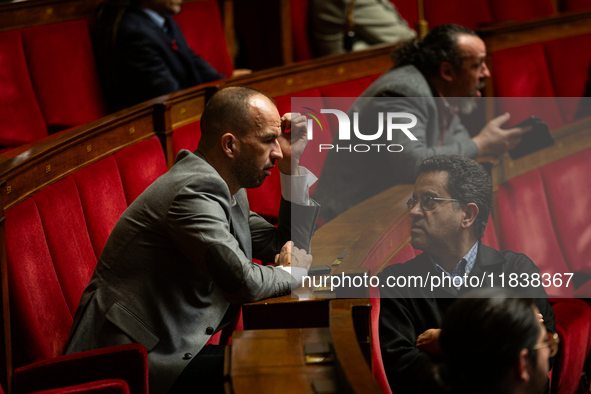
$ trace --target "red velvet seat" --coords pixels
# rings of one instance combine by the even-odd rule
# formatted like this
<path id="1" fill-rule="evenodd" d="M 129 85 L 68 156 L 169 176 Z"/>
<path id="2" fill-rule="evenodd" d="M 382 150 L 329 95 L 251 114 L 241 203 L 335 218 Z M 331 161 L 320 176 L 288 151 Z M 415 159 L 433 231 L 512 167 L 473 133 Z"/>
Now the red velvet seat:
<path id="1" fill-rule="evenodd" d="M 37 26 L 22 30 L 22 40 L 33 87 L 46 123 L 50 131 L 55 131 L 88 123 L 104 116 L 108 113 L 102 94 L 98 78 L 92 44 L 87 21 L 83 19 L 67 22 Z"/>
<path id="2" fill-rule="evenodd" d="M 16 371 L 15 378 L 21 374 L 20 385 L 31 385 L 29 376 L 36 376 L 42 381 L 55 381 L 48 386 L 40 386 L 33 391 L 56 387 L 67 376 L 67 385 L 88 382 L 80 377 L 103 379 L 130 375 L 140 384 L 130 385 L 131 393 L 147 393 L 147 362 L 145 348 L 139 345 L 127 345 L 121 348 L 111 348 L 55 358 L 63 353 L 80 297 L 91 276 L 108 234 L 122 212 L 149 184 L 166 171 L 165 159 L 158 138 L 152 137 L 82 169 L 46 187 L 13 207 L 6 212 L 6 247 L 13 333 L 21 340 L 13 342 L 13 355 L 25 364 L 32 362 L 39 363 Z M 108 365 L 115 363 L 110 358 L 142 360 L 140 364 L 126 365 L 113 375 Z M 79 373 L 65 373 L 79 367 Z"/>
<path id="3" fill-rule="evenodd" d="M 218 4 L 215 0 L 190 2 L 183 4 L 181 13 L 173 17 L 181 28 L 189 46 L 197 54 L 206 60 L 219 72 L 230 78 L 233 70 L 233 65 L 227 50 L 226 42 Z"/>
<path id="4" fill-rule="evenodd" d="M 451 23 L 458 24 L 469 28 L 475 30 L 479 24 L 484 24 L 493 22 L 493 18 L 487 0 L 449 0 L 445 1 L 435 0 L 424 0 L 425 18 L 429 24 L 429 28 L 444 24 Z"/>
<path id="5" fill-rule="evenodd" d="M 60 388 L 41 391 L 36 392 L 35 394 L 75 394 L 79 393 L 92 394 L 129 394 L 129 388 L 126 382 L 120 379 L 106 379 L 88 383 Z"/>
<path id="6" fill-rule="evenodd" d="M 585 85 L 588 79 L 588 69 L 591 62 L 591 34 L 577 36 L 548 41 L 543 44 L 547 55 L 549 70 L 555 93 L 557 97 L 574 98 L 578 98 L 584 96 Z M 560 109 L 566 122 L 573 122 L 579 99 L 558 99 Z M 574 52 L 578 56 L 571 56 Z"/>
<path id="7" fill-rule="evenodd" d="M 181 127 L 174 130 L 172 136 L 172 140 L 173 154 L 175 158 L 181 149 L 186 149 L 190 151 L 195 151 L 198 147 L 199 141 L 201 136 L 200 121 L 197 121 Z"/>
<path id="8" fill-rule="evenodd" d="M 552 274 L 570 272 L 570 268 L 567 264 L 556 236 L 543 181 L 540 170 L 536 169 L 500 185 L 498 190 L 499 228 L 501 249 L 513 251 L 526 254 L 543 272 Z M 546 291 L 550 297 L 557 296 L 572 296 L 574 290 L 561 287 L 547 287 Z"/>
<path id="9" fill-rule="evenodd" d="M 514 21 L 522 21 L 544 17 L 552 15 L 555 13 L 554 7 L 551 0 L 521 0 L 517 1 L 507 0 L 489 0 L 489 2 L 493 17 L 495 22 Z"/>
<path id="10" fill-rule="evenodd" d="M 591 254 L 591 224 L 588 213 L 591 212 L 591 186 L 589 182 L 589 172 L 591 168 L 591 150 L 587 149 L 551 163 L 540 168 L 545 187 L 545 192 L 548 199 L 548 206 L 559 243 L 567 264 L 570 270 L 563 272 L 585 272 L 591 274 L 591 262 L 589 258 Z"/>
<path id="11" fill-rule="evenodd" d="M 499 99 L 495 102 L 498 104 L 497 113 L 510 112 L 513 118 L 507 125 L 515 124 L 533 115 L 540 117 L 547 123 L 551 130 L 561 127 L 564 122 L 557 100 L 553 98 L 556 94 L 552 83 L 544 49 L 542 43 L 495 51 L 492 56 L 492 69 L 495 97 L 519 97 L 519 100 L 507 99 L 508 100 Z M 538 97 L 548 97 L 542 101 Z"/>
<path id="12" fill-rule="evenodd" d="M 389 0 L 396 8 L 401 17 L 405 19 L 410 27 L 414 29 L 417 23 L 419 18 L 418 13 L 418 7 L 417 0 Z"/>
<path id="13" fill-rule="evenodd" d="M 560 11 L 567 12 L 573 12 L 586 10 L 591 9 L 591 1 L 587 0 L 561 0 L 560 5 Z"/>
<path id="14" fill-rule="evenodd" d="M 304 61 L 312 58 L 312 50 L 309 38 L 309 4 L 308 0 L 290 0 L 292 40 L 294 60 L 297 61 Z"/>
<path id="15" fill-rule="evenodd" d="M 17 146 L 37 140 L 47 135 L 47 129 L 31 83 L 27 62 L 21 40 L 21 35 L 19 31 L 0 32 L 0 117 L 2 121 L 0 128 L 0 146 Z"/>

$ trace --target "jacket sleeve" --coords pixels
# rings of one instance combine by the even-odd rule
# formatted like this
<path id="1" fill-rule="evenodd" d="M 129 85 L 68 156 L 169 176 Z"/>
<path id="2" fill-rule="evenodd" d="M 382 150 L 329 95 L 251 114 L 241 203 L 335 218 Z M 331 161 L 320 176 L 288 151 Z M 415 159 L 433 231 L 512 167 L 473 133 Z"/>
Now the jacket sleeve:
<path id="1" fill-rule="evenodd" d="M 226 299 L 233 303 L 242 303 L 251 302 L 270 297 L 288 294 L 292 285 L 292 276 L 285 271 L 274 267 L 255 264 L 246 256 L 230 229 L 231 213 L 229 199 L 217 191 L 219 185 L 208 186 L 201 184 L 190 183 L 179 192 L 168 211 L 166 219 L 167 229 L 170 237 L 181 251 L 222 290 Z"/>

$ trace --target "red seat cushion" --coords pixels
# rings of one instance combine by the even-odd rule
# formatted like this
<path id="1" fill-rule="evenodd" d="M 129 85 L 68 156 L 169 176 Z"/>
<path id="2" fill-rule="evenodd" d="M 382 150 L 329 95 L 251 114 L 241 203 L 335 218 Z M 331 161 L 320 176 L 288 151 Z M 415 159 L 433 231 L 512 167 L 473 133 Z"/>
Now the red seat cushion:
<path id="1" fill-rule="evenodd" d="M 553 129 L 561 127 L 564 123 L 558 104 L 549 71 L 545 53 L 542 43 L 495 51 L 492 56 L 492 70 L 495 94 L 498 97 L 519 97 L 519 100 L 497 100 L 499 114 L 507 111 L 511 113 L 512 119 L 509 123 L 514 124 L 533 115 L 540 117 Z M 545 99 L 539 99 L 539 97 L 548 97 Z M 519 67 L 514 66 L 519 63 Z"/>
<path id="2" fill-rule="evenodd" d="M 312 59 L 312 52 L 309 37 L 309 20 L 308 15 L 309 9 L 309 4 L 308 0 L 290 0 L 291 22 L 291 26 L 293 41 L 293 52 L 295 61 L 302 61 Z"/>
<path id="3" fill-rule="evenodd" d="M 23 43 L 33 86 L 46 122 L 51 129 L 56 130 L 88 123 L 104 116 L 108 113 L 103 97 L 98 78 L 92 44 L 87 22 L 83 19 L 74 21 L 33 27 L 22 31 Z"/>
<path id="4" fill-rule="evenodd" d="M 178 128 L 173 131 L 172 138 L 173 155 L 175 157 L 181 149 L 186 149 L 193 152 L 198 148 L 199 141 L 201 136 L 200 121 L 197 121 Z"/>
<path id="5" fill-rule="evenodd" d="M 591 209 L 591 185 L 589 181 L 589 173 L 591 169 L 591 150 L 585 150 L 556 161 L 544 166 L 540 169 L 548 198 L 549 209 L 560 246 L 570 269 L 563 272 L 572 272 L 583 271 L 591 274 L 591 262 L 589 258 L 591 254 L 591 223 L 589 213 Z"/>
<path id="6" fill-rule="evenodd" d="M 106 379 L 77 385 L 35 392 L 38 394 L 112 394 L 129 394 L 129 387 L 125 381 L 118 379 Z"/>
<path id="7" fill-rule="evenodd" d="M 522 21 L 554 15 L 555 11 L 551 0 L 523 0 L 519 1 L 503 0 L 489 0 L 489 2 L 493 17 L 495 22 L 511 21 Z"/>
<path id="8" fill-rule="evenodd" d="M 0 33 L 0 117 L 2 121 L 0 128 L 0 146 L 16 146 L 32 142 L 47 136 L 47 129 L 31 83 L 25 55 L 19 30 Z"/>
<path id="9" fill-rule="evenodd" d="M 411 28 L 415 28 L 415 26 L 419 20 L 417 0 L 389 0 L 396 8 L 401 17 L 405 19 Z"/>
<path id="10" fill-rule="evenodd" d="M 558 100 L 564 119 L 568 122 L 573 122 L 579 99 L 569 99 L 571 98 L 578 98 L 583 96 L 588 78 L 588 69 L 591 62 L 591 34 L 577 36 L 549 41 L 543 44 L 547 55 L 550 74 L 556 96 L 568 98 Z M 572 56 L 573 53 L 577 53 L 577 56 Z"/>
<path id="11" fill-rule="evenodd" d="M 10 285 L 10 300 L 14 319 L 12 325 L 22 338 L 29 361 L 36 361 L 54 357 L 63 353 L 73 319 L 54 267 L 52 258 L 45 236 L 45 231 L 34 198 L 28 198 L 6 212 L 6 249 L 8 264 L 8 278 Z M 24 351 L 13 346 L 13 352 Z"/>
<path id="12" fill-rule="evenodd" d="M 500 185 L 498 191 L 499 227 L 501 249 L 525 254 L 540 268 L 542 273 L 547 273 L 551 274 L 571 272 L 562 253 L 561 247 L 558 242 L 550 212 L 540 169 L 536 169 L 513 179 Z M 573 288 L 557 287 L 549 287 L 545 289 L 549 296 L 572 296 Z"/>
<path id="13" fill-rule="evenodd" d="M 233 70 L 233 65 L 227 50 L 226 41 L 222 25 L 218 4 L 215 0 L 190 2 L 183 5 L 181 13 L 173 17 L 181 28 L 182 31 L 190 48 L 198 55 L 206 60 L 219 72 L 230 78 Z"/>
<path id="14" fill-rule="evenodd" d="M 560 10 L 566 12 L 570 12 L 581 11 L 589 9 L 591 9 L 591 1 L 587 0 L 561 0 L 560 5 Z"/>
<path id="15" fill-rule="evenodd" d="M 108 237 L 117 220 L 127 207 L 125 195 L 118 167 L 114 157 L 109 156 L 101 160 L 75 172 L 73 176 L 78 189 L 90 238 L 96 258 L 99 258 Z"/>
<path id="16" fill-rule="evenodd" d="M 127 205 L 131 204 L 150 184 L 167 171 L 167 167 L 163 151 L 157 136 L 155 136 L 149 139 L 133 145 L 119 152 L 114 155 L 118 166 L 126 198 Z"/>
<path id="17" fill-rule="evenodd" d="M 424 0 L 425 18 L 429 22 L 429 29 L 442 24 L 452 23 L 468 27 L 473 30 L 477 28 L 478 24 L 492 23 L 493 19 L 487 0 L 448 0 L 444 1 L 436 0 Z"/>

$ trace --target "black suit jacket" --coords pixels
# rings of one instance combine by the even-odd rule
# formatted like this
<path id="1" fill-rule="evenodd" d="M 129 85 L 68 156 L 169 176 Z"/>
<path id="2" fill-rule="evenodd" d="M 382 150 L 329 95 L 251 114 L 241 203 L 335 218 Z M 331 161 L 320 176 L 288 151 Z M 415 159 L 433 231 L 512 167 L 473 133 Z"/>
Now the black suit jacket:
<path id="1" fill-rule="evenodd" d="M 463 287 L 458 291 L 454 288 L 437 288 L 431 291 L 430 286 L 422 287 L 400 288 L 384 286 L 381 291 L 379 327 L 380 344 L 385 370 L 392 388 L 400 392 L 421 392 L 421 384 L 428 385 L 426 372 L 435 359 L 430 355 L 418 349 L 415 345 L 416 338 L 428 329 L 441 327 L 442 317 L 447 309 L 455 300 L 470 291 L 471 287 Z M 477 276 L 480 280 L 486 272 L 483 287 L 491 287 L 489 274 L 493 273 L 493 287 L 500 287 L 499 274 L 505 273 L 505 288 L 508 288 L 508 277 L 510 273 L 526 273 L 530 275 L 539 272 L 539 268 L 525 255 L 509 251 L 500 252 L 484 245 L 480 242 L 475 264 L 467 278 Z M 381 284 L 386 284 L 388 276 L 403 276 L 408 277 L 420 275 L 424 278 L 428 275 L 441 277 L 433 265 L 427 254 L 424 253 L 405 263 L 388 266 L 379 275 Z M 547 295 L 543 287 L 522 289 L 511 289 L 524 297 L 533 298 L 544 319 L 544 323 L 548 331 L 556 332 L 554 312 L 547 299 Z"/>
<path id="2" fill-rule="evenodd" d="M 166 32 L 141 10 L 136 8 L 130 8 L 125 13 L 119 25 L 116 37 L 115 65 L 104 64 L 104 59 L 98 59 L 103 81 L 107 84 L 107 98 L 113 109 L 122 109 L 153 98 L 204 83 L 224 78 L 225 76 L 216 71 L 210 64 L 197 55 L 189 48 L 179 26 L 168 16 L 164 17 L 169 31 Z M 98 52 L 97 57 L 102 56 Z"/>

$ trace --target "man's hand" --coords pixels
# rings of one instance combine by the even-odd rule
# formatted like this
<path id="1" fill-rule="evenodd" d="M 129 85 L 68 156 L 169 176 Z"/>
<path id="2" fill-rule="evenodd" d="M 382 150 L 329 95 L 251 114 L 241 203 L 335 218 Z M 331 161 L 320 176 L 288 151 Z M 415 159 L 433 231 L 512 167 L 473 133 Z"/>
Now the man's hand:
<path id="1" fill-rule="evenodd" d="M 434 355 L 441 355 L 442 353 L 438 342 L 439 336 L 441 329 L 428 329 L 417 337 L 415 345 L 421 350 L 427 353 Z"/>
<path id="2" fill-rule="evenodd" d="M 479 134 L 472 139 L 479 149 L 479 156 L 501 155 L 517 146 L 520 141 L 523 134 L 531 130 L 531 126 L 523 128 L 517 127 L 505 130 L 500 127 L 510 119 L 510 114 L 506 113 L 489 121 L 485 127 L 481 130 Z"/>
<path id="3" fill-rule="evenodd" d="M 308 142 L 307 125 L 307 118 L 297 113 L 285 113 L 281 119 L 281 124 L 282 134 L 278 140 L 283 154 L 283 158 L 278 160 L 278 165 L 281 172 L 288 175 L 299 175 L 299 160 Z M 287 130 L 292 130 L 288 134 Z"/>
<path id="4" fill-rule="evenodd" d="M 278 253 L 275 257 L 275 265 L 287 266 L 300 267 L 306 269 L 307 272 L 311 266 L 312 260 L 312 256 L 308 254 L 305 250 L 295 247 L 292 241 L 288 241 L 282 248 L 279 255 Z"/>

